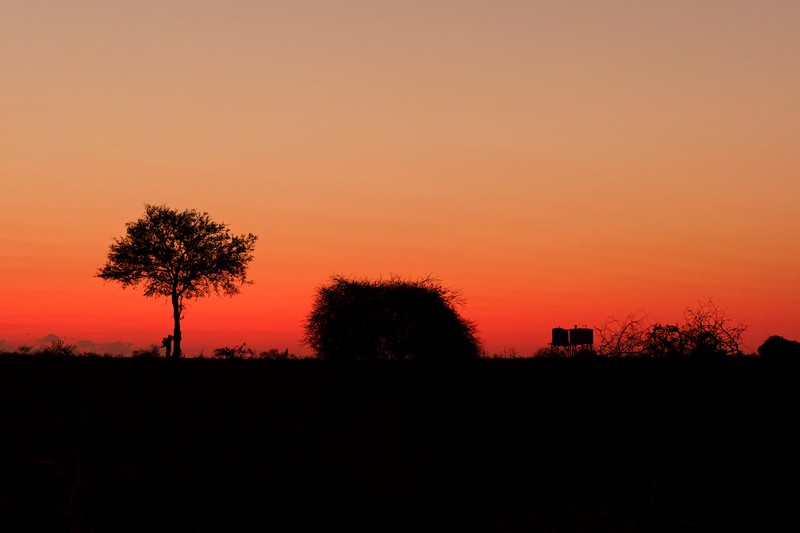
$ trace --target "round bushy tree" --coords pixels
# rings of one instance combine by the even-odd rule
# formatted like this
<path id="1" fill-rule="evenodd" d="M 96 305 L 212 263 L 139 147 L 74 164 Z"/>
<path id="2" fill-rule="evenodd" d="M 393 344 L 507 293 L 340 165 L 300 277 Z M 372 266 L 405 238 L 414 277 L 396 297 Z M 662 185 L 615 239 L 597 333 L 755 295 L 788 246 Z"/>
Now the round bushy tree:
<path id="1" fill-rule="evenodd" d="M 758 347 L 758 351 L 759 355 L 769 360 L 785 362 L 793 362 L 800 361 L 800 342 L 789 340 L 777 335 L 772 335 L 763 344 Z"/>
<path id="2" fill-rule="evenodd" d="M 460 316 L 456 308 L 461 302 L 458 293 L 444 287 L 436 281 L 428 278 L 410 282 L 397 277 L 378 281 L 348 279 L 342 276 L 334 276 L 330 283 L 319 288 L 312 309 L 305 323 L 305 343 L 313 349 L 319 358 L 330 360 L 406 360 L 449 361 L 477 359 L 481 352 L 474 323 Z"/>

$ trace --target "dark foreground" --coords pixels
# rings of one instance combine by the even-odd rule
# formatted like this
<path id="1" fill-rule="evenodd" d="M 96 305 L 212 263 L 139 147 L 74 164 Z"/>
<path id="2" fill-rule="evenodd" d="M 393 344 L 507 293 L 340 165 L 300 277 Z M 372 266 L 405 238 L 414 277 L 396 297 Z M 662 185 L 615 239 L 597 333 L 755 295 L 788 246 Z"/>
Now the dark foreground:
<path id="1" fill-rule="evenodd" d="M 747 358 L 716 362 L 633 360 L 491 360 L 448 370 L 408 364 L 327 365 L 318 361 L 185 361 L 12 357 L 0 359 L 0 531 L 331 531 L 661 531 L 798 530 L 798 406 L 797 368 L 778 368 Z"/>

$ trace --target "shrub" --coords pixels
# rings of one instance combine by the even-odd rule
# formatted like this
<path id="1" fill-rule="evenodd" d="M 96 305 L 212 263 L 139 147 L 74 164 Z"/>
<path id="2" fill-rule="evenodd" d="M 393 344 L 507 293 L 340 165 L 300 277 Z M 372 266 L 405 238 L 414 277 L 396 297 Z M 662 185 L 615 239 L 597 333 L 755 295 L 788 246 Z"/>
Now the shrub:
<path id="1" fill-rule="evenodd" d="M 516 359 L 524 357 L 518 353 L 516 349 L 512 347 L 513 348 L 504 348 L 502 351 L 489 354 L 485 354 L 484 357 L 491 359 Z"/>
<path id="2" fill-rule="evenodd" d="M 234 347 L 225 347 L 214 349 L 213 353 L 214 357 L 224 359 L 249 359 L 255 357 L 255 351 L 244 343 Z"/>
<path id="3" fill-rule="evenodd" d="M 603 327 L 598 329 L 599 345 L 598 350 L 599 354 L 609 356 L 622 356 L 635 355 L 653 357 L 715 357 L 727 355 L 741 355 L 741 337 L 747 326 L 740 323 L 735 323 L 729 318 L 711 301 L 694 308 L 687 308 L 684 313 L 684 324 L 668 324 L 650 323 L 646 315 L 641 312 L 630 316 L 623 320 L 609 319 Z"/>
<path id="4" fill-rule="evenodd" d="M 260 352 L 257 357 L 258 359 L 275 360 L 283 360 L 296 359 L 299 357 L 297 355 L 289 352 L 288 348 L 282 351 L 276 348 L 272 348 L 265 351 Z"/>
<path id="5" fill-rule="evenodd" d="M 758 347 L 758 353 L 767 360 L 779 362 L 800 362 L 800 342 L 788 340 L 780 336 L 770 336 L 762 345 Z"/>
<path id="6" fill-rule="evenodd" d="M 34 351 L 34 354 L 38 356 L 73 356 L 77 355 L 76 346 L 74 345 L 67 344 L 64 338 L 60 338 L 56 337 Z"/>
<path id="7" fill-rule="evenodd" d="M 138 358 L 157 358 L 161 357 L 161 347 L 155 344 L 151 344 L 149 347 L 141 349 L 134 350 L 131 355 L 131 357 Z"/>
<path id="8" fill-rule="evenodd" d="M 461 317 L 455 308 L 462 303 L 458 293 L 444 287 L 428 277 L 414 282 L 395 277 L 385 281 L 355 280 L 336 275 L 329 284 L 319 288 L 311 312 L 306 321 L 304 342 L 312 348 L 318 357 L 328 360 L 408 360 L 445 361 L 477 359 L 481 351 L 474 323 Z"/>

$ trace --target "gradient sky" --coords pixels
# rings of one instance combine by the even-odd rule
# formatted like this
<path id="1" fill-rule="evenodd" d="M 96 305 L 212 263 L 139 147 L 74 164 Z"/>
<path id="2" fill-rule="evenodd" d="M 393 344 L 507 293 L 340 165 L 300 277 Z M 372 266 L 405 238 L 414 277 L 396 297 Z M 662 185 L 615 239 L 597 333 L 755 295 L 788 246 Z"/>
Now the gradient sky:
<path id="1" fill-rule="evenodd" d="M 238 233 L 251 232 L 260 236 L 250 274 L 256 283 L 234 298 L 210 298 L 192 303 L 183 322 L 185 347 L 190 354 L 245 342 L 259 349 L 276 347 L 309 353 L 297 343 L 316 288 L 334 274 L 375 277 L 433 275 L 465 296 L 464 315 L 476 321 L 488 351 L 514 348 L 524 355 L 547 343 L 551 326 L 601 325 L 607 318 L 644 310 L 659 321 L 680 321 L 684 308 L 711 299 L 733 319 L 747 323 L 746 346 L 753 351 L 770 333 L 800 340 L 800 97 L 800 2 L 794 1 L 333 1 L 61 1 L 3 0 L 0 13 L 0 340 L 30 344 L 48 334 L 98 343 L 126 342 L 138 347 L 157 342 L 171 330 L 169 304 L 94 278 L 114 238 L 151 203 L 206 211 Z"/>

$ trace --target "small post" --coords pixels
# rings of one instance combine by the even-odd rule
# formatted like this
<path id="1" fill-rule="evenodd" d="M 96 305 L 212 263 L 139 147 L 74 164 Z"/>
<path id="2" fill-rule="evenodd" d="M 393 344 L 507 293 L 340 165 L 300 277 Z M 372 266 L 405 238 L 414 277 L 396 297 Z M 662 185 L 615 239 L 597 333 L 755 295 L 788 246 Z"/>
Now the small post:
<path id="1" fill-rule="evenodd" d="M 172 347 L 173 335 L 168 335 L 168 336 L 162 339 L 162 346 L 165 347 L 166 351 L 165 358 L 168 359 L 171 357 L 171 351 Z"/>

